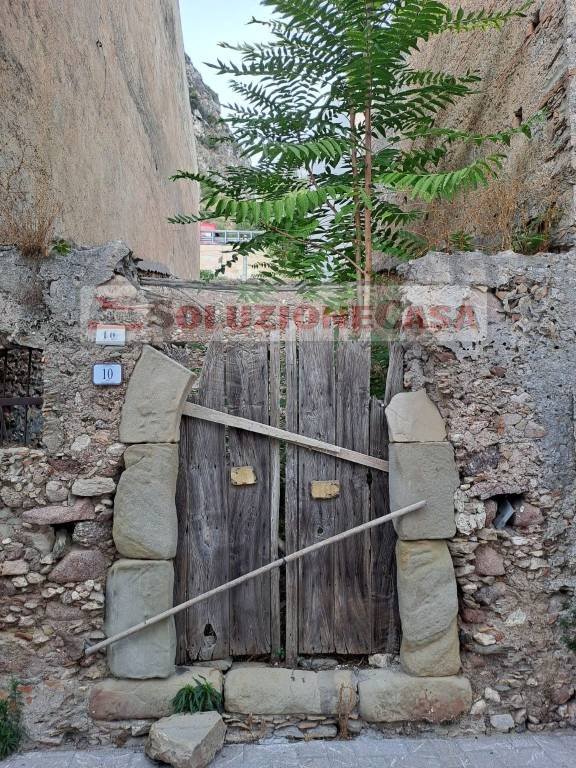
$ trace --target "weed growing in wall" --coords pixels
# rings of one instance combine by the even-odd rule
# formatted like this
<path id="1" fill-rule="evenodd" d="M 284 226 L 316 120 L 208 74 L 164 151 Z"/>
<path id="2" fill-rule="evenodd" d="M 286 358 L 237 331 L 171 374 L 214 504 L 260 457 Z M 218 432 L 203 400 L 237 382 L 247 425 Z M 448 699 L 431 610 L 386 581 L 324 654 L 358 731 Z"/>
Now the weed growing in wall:
<path id="1" fill-rule="evenodd" d="M 0 698 L 0 760 L 4 759 L 18 750 L 23 739 L 22 712 L 22 702 L 21 695 L 18 688 L 19 684 L 17 680 L 12 680 L 9 692 L 6 694 L 4 698 Z"/>
<path id="2" fill-rule="evenodd" d="M 222 694 L 216 690 L 214 686 L 203 677 L 194 680 L 194 685 L 190 684 L 183 687 L 176 695 L 172 701 L 173 710 L 175 714 L 185 714 L 214 711 L 223 712 L 223 701 Z"/>

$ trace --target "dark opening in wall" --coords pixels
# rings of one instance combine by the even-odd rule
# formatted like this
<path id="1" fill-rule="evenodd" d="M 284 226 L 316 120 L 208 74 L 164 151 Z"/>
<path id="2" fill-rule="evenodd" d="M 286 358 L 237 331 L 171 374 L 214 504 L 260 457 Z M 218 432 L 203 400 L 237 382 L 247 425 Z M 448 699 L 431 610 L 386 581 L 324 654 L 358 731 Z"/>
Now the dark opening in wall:
<path id="1" fill-rule="evenodd" d="M 530 33 L 532 34 L 537 30 L 541 23 L 541 13 L 540 9 L 537 9 L 534 14 L 531 20 L 530 27 Z"/>
<path id="2" fill-rule="evenodd" d="M 520 510 L 524 503 L 524 496 L 520 494 L 505 494 L 496 496 L 489 500 L 495 507 L 495 515 L 493 519 L 493 527 L 499 529 L 503 529 L 514 525 L 516 513 Z"/>
<path id="3" fill-rule="evenodd" d="M 523 109 L 521 106 L 519 109 L 515 111 L 514 116 L 514 127 L 518 127 L 522 125 L 523 123 Z"/>
<path id="4" fill-rule="evenodd" d="M 0 447 L 28 445 L 35 448 L 41 444 L 42 426 L 43 381 L 42 376 L 42 351 L 13 344 L 0 345 Z"/>

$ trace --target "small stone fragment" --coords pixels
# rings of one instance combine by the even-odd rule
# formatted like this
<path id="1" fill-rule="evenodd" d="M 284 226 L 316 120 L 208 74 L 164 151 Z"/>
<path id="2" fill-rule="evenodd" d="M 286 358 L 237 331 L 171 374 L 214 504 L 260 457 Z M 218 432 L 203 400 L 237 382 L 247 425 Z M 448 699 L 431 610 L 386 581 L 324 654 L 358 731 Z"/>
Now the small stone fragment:
<path id="1" fill-rule="evenodd" d="M 223 746 L 227 728 L 218 712 L 205 712 L 190 715 L 175 715 L 156 722 L 151 727 L 146 747 L 146 752 L 152 759 L 169 764 L 175 768 L 206 768 Z"/>
<path id="2" fill-rule="evenodd" d="M 113 493 L 117 485 L 112 478 L 106 477 L 96 476 L 91 478 L 82 478 L 75 481 L 72 486 L 72 493 L 77 496 L 90 497 Z"/>
<path id="3" fill-rule="evenodd" d="M 476 558 L 475 563 L 476 567 L 476 571 L 479 575 L 488 576 L 496 576 L 505 575 L 506 572 L 503 558 L 500 554 L 490 547 L 482 544 L 475 552 Z"/>
<path id="4" fill-rule="evenodd" d="M 22 576 L 28 573 L 30 569 L 28 563 L 23 560 L 4 561 L 0 567 L 0 576 L 7 577 L 13 577 Z"/>
<path id="5" fill-rule="evenodd" d="M 509 714 L 498 714 L 490 716 L 490 722 L 493 728 L 497 731 L 501 733 L 508 733 L 515 727 L 515 723 L 513 717 Z"/>
<path id="6" fill-rule="evenodd" d="M 480 716 L 486 713 L 488 707 L 487 702 L 482 699 L 474 703 L 471 709 L 470 714 L 473 716 Z"/>
<path id="7" fill-rule="evenodd" d="M 524 625 L 527 621 L 527 615 L 522 609 L 518 609 L 513 612 L 506 618 L 505 623 L 506 626 L 511 626 L 511 627 Z"/>
<path id="8" fill-rule="evenodd" d="M 496 644 L 496 639 L 493 635 L 483 632 L 479 632 L 473 635 L 474 640 L 481 646 L 490 646 Z"/>
<path id="9" fill-rule="evenodd" d="M 74 550 L 65 555 L 64 557 L 50 573 L 49 577 L 50 581 L 61 584 L 65 584 L 71 582 L 80 582 L 89 579 L 100 579 L 104 578 L 109 565 L 107 558 L 98 550 Z"/>
<path id="10" fill-rule="evenodd" d="M 484 691 L 484 699 L 491 702 L 499 704 L 501 700 L 500 694 L 494 689 L 490 687 L 486 687 Z"/>
<path id="11" fill-rule="evenodd" d="M 94 506 L 90 499 L 86 498 L 77 501 L 73 506 L 50 506 L 33 508 L 25 511 L 22 516 L 23 521 L 38 525 L 60 525 L 72 522 L 93 520 L 95 516 Z"/>
<path id="12" fill-rule="evenodd" d="M 551 694 L 551 698 L 552 702 L 556 705 L 564 705 L 571 699 L 575 692 L 575 687 L 567 683 L 557 687 L 553 690 Z"/>
<path id="13" fill-rule="evenodd" d="M 523 503 L 515 513 L 513 521 L 514 526 L 520 528 L 528 528 L 534 525 L 540 525 L 543 521 L 543 516 L 540 509 L 528 503 Z"/>
<path id="14" fill-rule="evenodd" d="M 68 497 L 68 488 L 62 483 L 58 481 L 49 481 L 46 485 L 46 496 L 49 502 L 54 503 L 65 501 Z"/>

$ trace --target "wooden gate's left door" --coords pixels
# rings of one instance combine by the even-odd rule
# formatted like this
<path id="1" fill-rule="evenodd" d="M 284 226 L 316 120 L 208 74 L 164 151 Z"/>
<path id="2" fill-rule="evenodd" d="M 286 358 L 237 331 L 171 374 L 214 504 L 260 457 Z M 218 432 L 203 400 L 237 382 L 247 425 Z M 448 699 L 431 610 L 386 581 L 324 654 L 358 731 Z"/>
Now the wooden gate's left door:
<path id="1" fill-rule="evenodd" d="M 277 535 L 271 532 L 272 481 L 272 445 L 268 438 L 191 418 L 183 417 L 177 504 L 179 519 L 179 546 L 176 562 L 176 601 L 181 602 L 266 564 L 276 555 L 271 546 Z M 271 653 L 271 578 L 266 575 L 189 610 L 177 620 L 178 646 L 178 662 L 183 665 L 191 661 L 266 654 Z M 207 352 L 196 402 L 211 408 L 265 423 L 270 421 L 269 384 L 269 346 L 265 343 L 237 343 L 226 348 L 220 343 L 212 343 Z M 233 472 L 241 468 L 251 468 L 241 472 Z"/>

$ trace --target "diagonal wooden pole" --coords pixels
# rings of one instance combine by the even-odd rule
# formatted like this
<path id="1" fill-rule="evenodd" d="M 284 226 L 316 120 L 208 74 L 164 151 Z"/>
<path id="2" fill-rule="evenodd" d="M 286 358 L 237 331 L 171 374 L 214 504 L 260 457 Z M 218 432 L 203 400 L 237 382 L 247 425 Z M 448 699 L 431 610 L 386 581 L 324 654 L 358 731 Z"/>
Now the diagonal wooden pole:
<path id="1" fill-rule="evenodd" d="M 85 650 L 85 656 L 90 656 L 125 638 L 175 615 L 197 604 L 260 576 L 285 564 L 302 558 L 321 549 L 377 527 L 387 522 L 423 508 L 427 502 L 422 501 L 368 522 L 276 560 L 260 568 L 226 583 L 161 613 L 92 646 Z"/>
<path id="2" fill-rule="evenodd" d="M 387 472 L 389 471 L 389 465 L 387 461 L 303 435 L 295 433 L 270 425 L 247 419 L 192 403 L 186 403 L 183 409 L 183 414 L 190 417 L 251 432 L 287 442 L 343 460 Z"/>

